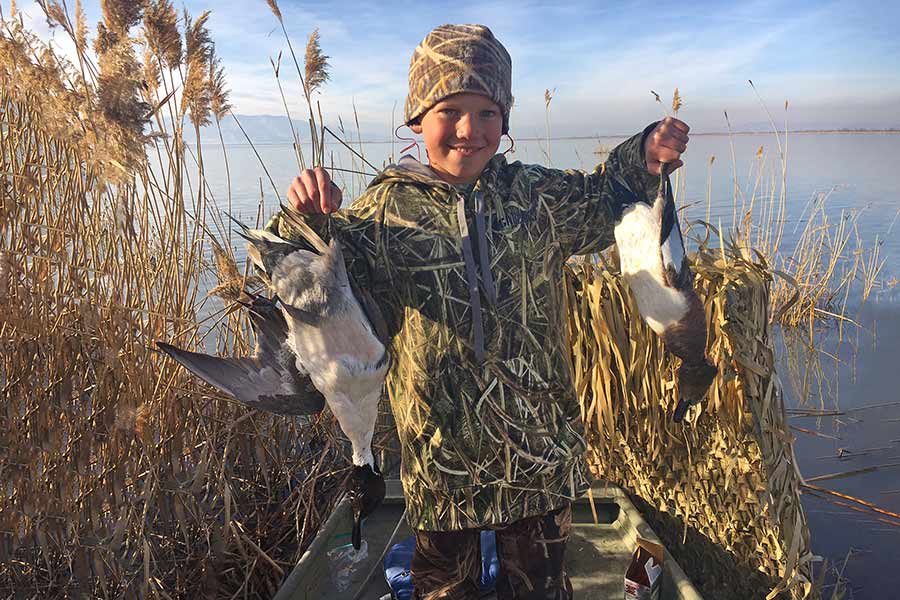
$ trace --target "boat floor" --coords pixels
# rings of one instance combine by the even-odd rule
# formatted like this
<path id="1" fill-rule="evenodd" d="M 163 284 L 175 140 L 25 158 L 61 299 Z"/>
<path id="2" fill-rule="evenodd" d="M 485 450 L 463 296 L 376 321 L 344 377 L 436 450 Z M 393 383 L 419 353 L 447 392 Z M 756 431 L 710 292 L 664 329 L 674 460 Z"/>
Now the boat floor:
<path id="1" fill-rule="evenodd" d="M 630 560 L 633 549 L 624 539 L 622 529 L 613 524 L 593 525 L 591 510 L 587 507 L 577 505 L 573 513 L 574 528 L 566 552 L 566 564 L 577 599 L 621 599 L 623 594 L 623 576 Z M 392 505 L 378 509 L 391 513 L 370 523 L 366 523 L 363 530 L 368 542 L 369 556 L 356 572 L 351 588 L 355 589 L 368 574 L 379 559 L 380 552 L 390 537 L 403 510 L 401 505 Z M 391 592 L 382 573 L 378 571 L 369 583 L 361 600 L 378 600 Z M 394 543 L 411 536 L 412 532 L 404 520 Z M 322 589 L 323 597 L 336 597 L 334 590 Z M 494 593 L 485 598 L 495 598 Z"/>
<path id="2" fill-rule="evenodd" d="M 580 600 L 620 600 L 623 596 L 623 579 L 639 536 L 658 542 L 656 536 L 621 490 L 614 486 L 593 488 L 593 509 L 588 497 L 580 499 L 573 505 L 573 532 L 566 550 L 566 565 L 576 597 Z M 324 533 L 332 538 L 310 556 L 302 558 L 300 563 L 315 561 L 319 566 L 300 569 L 289 578 L 275 599 L 338 598 L 352 599 L 365 582 L 365 588 L 359 600 L 379 600 L 390 593 L 380 565 L 386 547 L 411 536 L 412 532 L 403 516 L 404 506 L 402 495 L 390 489 L 385 502 L 363 525 L 363 535 L 368 547 L 368 557 L 354 569 L 349 590 L 339 592 L 335 587 L 327 562 L 322 560 L 326 547 L 335 547 L 335 532 L 347 530 L 349 513 L 344 517 L 339 506 Z M 660 599 L 701 600 L 677 564 L 667 552 Z M 495 598 L 492 593 L 485 598 Z"/>

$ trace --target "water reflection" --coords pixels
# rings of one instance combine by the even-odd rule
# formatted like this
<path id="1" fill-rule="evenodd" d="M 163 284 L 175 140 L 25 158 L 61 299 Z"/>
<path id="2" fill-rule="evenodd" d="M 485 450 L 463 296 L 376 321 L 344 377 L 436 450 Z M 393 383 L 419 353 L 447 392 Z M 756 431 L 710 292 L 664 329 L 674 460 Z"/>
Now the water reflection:
<path id="1" fill-rule="evenodd" d="M 897 483 L 900 472 L 900 400 L 896 381 L 897 357 L 900 353 L 900 305 L 873 302 L 863 306 L 855 318 L 860 327 L 844 328 L 842 336 L 836 327 L 821 328 L 810 335 L 809 331 L 778 329 L 778 368 L 785 385 L 785 401 L 792 430 L 796 438 L 795 450 L 801 471 L 810 483 L 873 503 L 886 512 L 900 513 L 900 491 Z M 877 589 L 898 589 L 900 578 L 896 565 L 896 548 L 900 540 L 900 520 L 867 509 L 854 502 L 819 494 L 804 494 L 803 500 L 812 534 L 813 551 L 826 557 L 839 567 L 850 583 L 848 597 L 871 598 Z"/>

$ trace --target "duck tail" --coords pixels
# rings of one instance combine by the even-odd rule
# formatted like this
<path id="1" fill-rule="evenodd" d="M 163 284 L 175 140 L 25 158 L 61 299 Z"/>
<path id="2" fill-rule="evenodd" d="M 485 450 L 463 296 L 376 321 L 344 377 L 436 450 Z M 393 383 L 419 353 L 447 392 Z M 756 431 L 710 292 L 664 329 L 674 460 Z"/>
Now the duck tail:
<path id="1" fill-rule="evenodd" d="M 247 248 L 249 257 L 253 263 L 270 277 L 274 268 L 283 257 L 301 248 L 297 244 L 264 230 L 254 230 L 246 229 L 237 233 L 249 242 Z"/>

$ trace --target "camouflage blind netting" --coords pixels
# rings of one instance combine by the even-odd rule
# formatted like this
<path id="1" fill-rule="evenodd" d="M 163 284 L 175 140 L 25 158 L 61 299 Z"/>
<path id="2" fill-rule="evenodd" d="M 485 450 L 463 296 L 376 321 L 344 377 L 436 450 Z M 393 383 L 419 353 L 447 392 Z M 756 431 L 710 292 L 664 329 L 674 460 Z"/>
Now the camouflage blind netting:
<path id="1" fill-rule="evenodd" d="M 587 432 L 589 461 L 594 474 L 627 488 L 678 561 L 686 567 L 700 590 L 717 598 L 807 597 L 811 591 L 811 554 L 808 529 L 800 498 L 800 477 L 788 430 L 769 328 L 768 301 L 770 278 L 766 265 L 703 250 L 692 261 L 697 291 L 705 305 L 709 331 L 708 352 L 720 372 L 700 412 L 696 408 L 684 425 L 672 424 L 671 415 L 677 402 L 674 377 L 675 359 L 663 351 L 662 344 L 638 316 L 636 304 L 616 272 L 588 264 L 575 266 L 566 272 L 568 315 L 577 391 Z"/>

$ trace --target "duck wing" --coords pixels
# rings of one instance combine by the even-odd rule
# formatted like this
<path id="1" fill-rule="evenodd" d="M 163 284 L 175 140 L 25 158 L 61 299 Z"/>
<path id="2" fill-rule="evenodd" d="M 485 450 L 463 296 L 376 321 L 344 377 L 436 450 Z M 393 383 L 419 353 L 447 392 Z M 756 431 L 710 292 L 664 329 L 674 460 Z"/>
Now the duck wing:
<path id="1" fill-rule="evenodd" d="M 287 343 L 288 328 L 283 315 L 273 302 L 258 295 L 249 307 L 252 326 L 256 334 L 257 346 L 255 355 L 251 357 L 235 358 L 225 358 L 184 350 L 163 342 L 157 342 L 158 347 L 194 374 L 210 384 L 252 408 L 287 415 L 305 415 L 319 412 L 324 407 L 325 399 L 317 390 L 308 376 L 297 368 L 295 357 Z"/>

